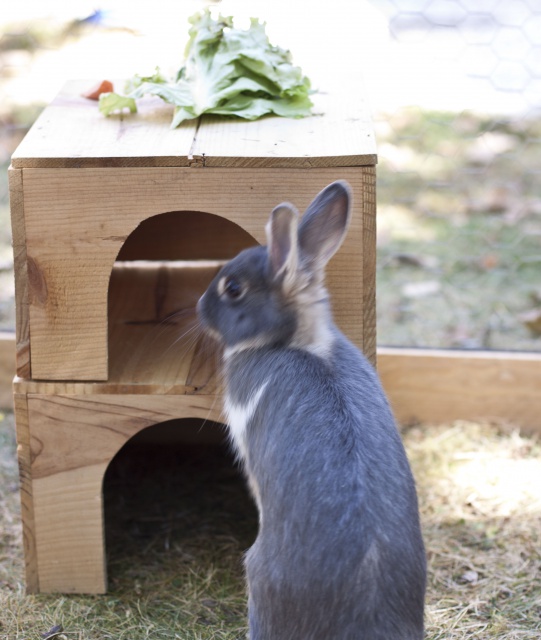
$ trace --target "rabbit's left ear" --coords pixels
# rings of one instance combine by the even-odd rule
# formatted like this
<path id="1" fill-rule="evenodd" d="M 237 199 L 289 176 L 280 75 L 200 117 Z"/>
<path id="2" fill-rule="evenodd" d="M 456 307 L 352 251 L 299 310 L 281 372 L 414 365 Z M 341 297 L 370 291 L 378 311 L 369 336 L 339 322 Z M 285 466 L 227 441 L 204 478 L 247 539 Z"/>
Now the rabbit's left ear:
<path id="1" fill-rule="evenodd" d="M 283 203 L 274 209 L 266 226 L 267 243 L 270 274 L 273 280 L 283 277 L 284 286 L 287 287 L 293 283 L 297 269 L 298 259 L 297 237 L 298 219 L 298 212 L 290 203 Z"/>
<path id="2" fill-rule="evenodd" d="M 317 195 L 304 214 L 299 226 L 298 236 L 301 265 L 312 272 L 321 271 L 340 247 L 345 237 L 349 223 L 350 215 L 351 191 L 347 181 L 337 181 L 330 184 Z"/>

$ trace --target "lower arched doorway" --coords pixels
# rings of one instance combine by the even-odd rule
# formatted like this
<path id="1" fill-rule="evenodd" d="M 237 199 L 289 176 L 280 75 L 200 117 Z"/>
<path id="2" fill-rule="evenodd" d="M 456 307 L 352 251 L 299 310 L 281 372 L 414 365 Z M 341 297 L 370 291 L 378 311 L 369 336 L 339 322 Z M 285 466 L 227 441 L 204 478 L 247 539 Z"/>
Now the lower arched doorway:
<path id="1" fill-rule="evenodd" d="M 211 619 L 229 609 L 228 615 L 244 617 L 245 603 L 242 557 L 254 540 L 257 532 L 257 512 L 228 444 L 225 429 L 221 424 L 197 419 L 170 420 L 144 429 L 129 440 L 110 463 L 104 478 L 104 506 L 108 583 L 110 592 L 125 591 L 159 598 L 159 592 L 190 605 L 185 612 L 179 605 L 179 614 L 187 617 L 181 624 L 188 624 L 191 615 Z"/>

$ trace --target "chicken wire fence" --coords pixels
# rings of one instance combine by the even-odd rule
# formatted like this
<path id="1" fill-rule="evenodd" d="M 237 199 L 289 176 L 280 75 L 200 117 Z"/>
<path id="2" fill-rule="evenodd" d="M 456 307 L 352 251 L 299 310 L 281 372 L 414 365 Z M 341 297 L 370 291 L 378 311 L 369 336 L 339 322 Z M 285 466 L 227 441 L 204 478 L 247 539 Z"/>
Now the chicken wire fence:
<path id="1" fill-rule="evenodd" d="M 385 20 L 385 46 L 364 64 L 372 69 L 380 85 L 368 84 L 378 144 L 378 259 L 377 282 L 378 342 L 382 345 L 541 351 L 541 113 L 541 4 L 535 0 L 370 0 L 370 8 Z M 86 29 L 100 26 L 77 20 L 58 25 L 28 23 L 27 28 L 5 26 L 0 37 L 0 85 L 33 64 L 43 49 L 61 47 L 66 38 L 84 37 Z M 0 329 L 14 327 L 12 269 L 7 182 L 4 169 L 0 183 Z M 43 105 L 31 103 L 12 107 L 6 100 L 0 108 L 0 163 L 7 170 L 10 155 Z"/>
<path id="2" fill-rule="evenodd" d="M 376 135 L 378 142 L 378 343 L 384 345 L 541 351 L 541 4 L 536 0 L 372 0 L 387 15 L 391 42 L 409 80 L 418 83 L 402 101 L 383 112 L 375 112 Z"/>

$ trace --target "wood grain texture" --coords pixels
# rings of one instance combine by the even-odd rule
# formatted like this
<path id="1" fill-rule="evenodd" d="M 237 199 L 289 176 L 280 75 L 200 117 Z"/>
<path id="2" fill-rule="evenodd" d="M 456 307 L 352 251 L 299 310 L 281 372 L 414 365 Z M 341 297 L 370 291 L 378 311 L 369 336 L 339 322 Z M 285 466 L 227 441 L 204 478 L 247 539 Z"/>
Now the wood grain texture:
<path id="1" fill-rule="evenodd" d="M 223 421 L 222 406 L 212 396 L 159 396 L 125 394 L 121 395 L 109 394 L 75 395 L 43 394 L 28 393 L 28 400 L 32 456 L 32 476 L 34 480 L 82 467 L 98 466 L 109 462 L 131 437 L 146 427 L 170 420 L 184 418 L 196 418 L 204 420 Z"/>
<path id="2" fill-rule="evenodd" d="M 363 295 L 362 304 L 363 324 L 364 328 L 363 335 L 363 350 L 366 357 L 376 366 L 377 358 L 376 311 L 376 175 L 375 168 L 368 168 L 363 174 L 363 196 L 362 203 L 363 209 L 362 218 L 363 224 L 362 241 Z"/>
<path id="3" fill-rule="evenodd" d="M 104 534 L 102 485 L 105 472 L 110 462 L 123 445 L 134 435 L 146 427 L 168 420 L 186 417 L 216 420 L 221 419 L 221 404 L 209 396 L 194 398 L 189 396 L 99 395 L 76 396 L 48 394 L 42 395 L 29 393 L 26 384 L 20 381 L 17 387 L 27 393 L 17 398 L 28 402 L 28 431 L 31 445 L 24 450 L 22 470 L 31 462 L 31 474 L 25 474 L 25 488 L 31 481 L 32 495 L 23 514 L 25 535 L 28 591 L 54 592 L 73 593 L 104 593 L 107 587 Z"/>
<path id="4" fill-rule="evenodd" d="M 16 331 L 17 340 L 16 351 L 16 363 L 17 375 L 26 378 L 31 378 L 30 357 L 30 342 L 27 259 L 24 210 L 23 171 L 11 168 L 8 171 L 13 251 L 14 257 L 15 291 Z"/>
<path id="5" fill-rule="evenodd" d="M 105 593 L 107 586 L 103 527 L 102 480 L 107 464 L 90 467 L 84 467 L 33 480 L 35 511 L 36 543 L 39 577 L 39 589 L 41 593 L 59 592 L 64 593 L 85 593 L 94 594 Z"/>
<path id="6" fill-rule="evenodd" d="M 138 113 L 129 116 L 118 114 L 106 118 L 98 111 L 98 102 L 81 97 L 91 83 L 78 80 L 69 82 L 54 100 L 40 115 L 13 155 L 12 163 L 15 168 L 55 168 L 161 166 L 189 166 L 189 155 L 197 125 L 195 121 L 188 122 L 173 130 L 169 128 L 174 108 L 163 103 L 162 99 L 150 97 L 142 99 L 139 103 Z"/>
<path id="7" fill-rule="evenodd" d="M 213 396 L 222 392 L 217 378 L 219 367 L 217 345 L 204 335 L 199 327 L 195 310 L 196 303 L 220 268 L 221 263 L 179 262 L 128 262 L 116 263 L 112 273 L 109 294 L 109 379 L 106 386 L 111 393 L 117 388 L 122 392 L 162 394 L 204 394 Z"/>
<path id="8" fill-rule="evenodd" d="M 375 176 L 371 166 L 336 169 L 210 169 L 206 172 L 180 168 L 86 169 L 32 169 L 24 170 L 26 235 L 29 275 L 30 318 L 32 337 L 32 375 L 34 379 L 63 380 L 106 380 L 108 376 L 107 349 L 107 293 L 112 266 L 125 241 L 141 222 L 152 216 L 171 211 L 201 211 L 220 216 L 258 242 L 265 243 L 264 226 L 271 210 L 279 202 L 290 199 L 302 212 L 321 188 L 337 179 L 347 179 L 352 186 L 354 202 L 351 229 L 342 248 L 329 265 L 328 274 L 329 287 L 338 324 L 353 341 L 363 349 L 365 331 L 373 337 L 374 327 L 363 326 L 363 221 L 365 197 L 372 198 Z M 200 236 L 186 236 L 198 246 L 202 245 Z"/>
<path id="9" fill-rule="evenodd" d="M 317 167 L 345 167 L 374 165 L 377 159 L 375 141 L 369 110 L 362 95 L 317 93 L 313 95 L 314 107 L 313 116 L 297 119 L 266 117 L 252 122 L 236 118 L 226 118 L 218 116 L 203 116 L 195 137 L 192 153 L 193 160 L 205 167 L 249 167 L 253 168 L 280 167 L 312 168 Z"/>
<path id="10" fill-rule="evenodd" d="M 32 456 L 30 440 L 30 434 L 27 399 L 26 393 L 15 393 L 13 401 L 17 433 L 17 448 L 19 472 L 19 484 L 25 570 L 26 591 L 30 594 L 39 592 L 39 581 L 36 546 L 33 490 L 32 469 Z"/>
<path id="11" fill-rule="evenodd" d="M 521 426 L 525 431 L 541 433 L 541 353 L 476 352 L 381 348 L 378 352 L 378 370 L 398 420 L 404 424 L 421 422 L 434 424 L 448 422 L 458 419 L 473 420 L 493 419 Z"/>
<path id="12" fill-rule="evenodd" d="M 16 372 L 16 344 L 15 335 L 11 332 L 0 332 L 0 409 L 13 410 L 13 401 L 12 382 Z"/>
<path id="13" fill-rule="evenodd" d="M 80 97 L 89 87 L 86 81 L 71 81 L 42 113 L 12 157 L 13 166 L 17 168 L 70 168 L 156 166 L 261 167 L 322 167 L 372 165 L 376 163 L 376 149 L 369 111 L 362 90 L 354 91 L 350 81 L 337 92 L 314 94 L 314 115 L 306 118 L 292 119 L 269 116 L 253 122 L 233 117 L 205 116 L 198 120 L 185 122 L 177 129 L 169 129 L 173 108 L 157 98 L 148 97 L 138 101 L 138 113 L 134 115 L 114 115 L 106 118 L 99 112 L 97 102 Z"/>

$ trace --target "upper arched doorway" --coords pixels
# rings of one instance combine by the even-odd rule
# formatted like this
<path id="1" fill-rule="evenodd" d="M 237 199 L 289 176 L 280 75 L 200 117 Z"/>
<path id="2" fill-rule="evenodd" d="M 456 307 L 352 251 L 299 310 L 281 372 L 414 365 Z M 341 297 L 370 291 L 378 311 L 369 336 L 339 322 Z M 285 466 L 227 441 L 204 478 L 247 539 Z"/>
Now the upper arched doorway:
<path id="1" fill-rule="evenodd" d="M 109 383 L 119 385 L 124 389 L 131 384 L 146 385 L 150 393 L 214 392 L 212 351 L 198 331 L 195 310 L 197 301 L 223 263 L 237 254 L 241 250 L 256 244 L 255 239 L 240 226 L 222 217 L 210 213 L 187 211 L 172 211 L 147 218 L 129 235 L 119 252 L 111 272 L 108 295 L 108 321 Z"/>

